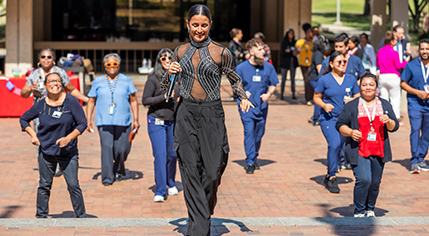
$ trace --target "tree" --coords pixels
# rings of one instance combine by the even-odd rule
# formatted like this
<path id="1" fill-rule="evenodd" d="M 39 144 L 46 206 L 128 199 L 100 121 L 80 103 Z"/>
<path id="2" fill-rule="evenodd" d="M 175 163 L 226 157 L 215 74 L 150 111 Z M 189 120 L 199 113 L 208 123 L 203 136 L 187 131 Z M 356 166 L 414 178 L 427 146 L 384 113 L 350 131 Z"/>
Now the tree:
<path id="1" fill-rule="evenodd" d="M 369 16 L 371 11 L 371 7 L 370 9 L 371 3 L 370 5 L 371 0 L 365 0 L 364 9 L 363 16 Z"/>
<path id="2" fill-rule="evenodd" d="M 429 0 L 413 0 L 414 6 L 414 10 L 412 9 L 411 4 L 408 4 L 408 8 L 413 20 L 413 28 L 412 28 L 414 33 L 418 33 L 421 14 L 426 6 L 428 4 Z"/>

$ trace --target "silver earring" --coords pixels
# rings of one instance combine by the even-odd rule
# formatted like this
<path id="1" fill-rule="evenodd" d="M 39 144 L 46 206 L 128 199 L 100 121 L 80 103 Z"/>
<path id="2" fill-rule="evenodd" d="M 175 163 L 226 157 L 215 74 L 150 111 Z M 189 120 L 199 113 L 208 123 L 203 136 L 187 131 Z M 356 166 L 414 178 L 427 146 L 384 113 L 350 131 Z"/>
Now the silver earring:
<path id="1" fill-rule="evenodd" d="M 41 65 L 39 61 L 37 64 L 37 67 L 40 67 Z"/>

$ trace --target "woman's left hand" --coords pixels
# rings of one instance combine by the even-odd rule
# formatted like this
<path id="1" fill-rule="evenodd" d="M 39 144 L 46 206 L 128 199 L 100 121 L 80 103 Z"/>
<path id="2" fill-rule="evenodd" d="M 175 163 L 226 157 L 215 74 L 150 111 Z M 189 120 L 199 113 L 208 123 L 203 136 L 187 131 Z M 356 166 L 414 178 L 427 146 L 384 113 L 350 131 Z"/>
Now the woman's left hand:
<path id="1" fill-rule="evenodd" d="M 66 137 L 59 138 L 56 142 L 56 144 L 59 144 L 59 147 L 62 148 L 68 145 L 68 144 L 71 140 L 66 136 Z"/>
<path id="2" fill-rule="evenodd" d="M 138 129 L 139 131 L 140 125 L 138 121 L 133 121 L 132 124 L 132 131 L 135 130 L 136 130 L 137 133 Z"/>
<path id="3" fill-rule="evenodd" d="M 240 109 L 241 107 L 242 112 L 246 112 L 249 111 L 250 107 L 254 108 L 254 105 L 247 99 L 245 100 L 241 100 L 240 105 Z"/>
<path id="4" fill-rule="evenodd" d="M 390 117 L 389 119 L 388 115 L 384 114 L 385 115 L 380 116 L 380 121 L 385 124 L 389 122 L 390 121 Z"/>

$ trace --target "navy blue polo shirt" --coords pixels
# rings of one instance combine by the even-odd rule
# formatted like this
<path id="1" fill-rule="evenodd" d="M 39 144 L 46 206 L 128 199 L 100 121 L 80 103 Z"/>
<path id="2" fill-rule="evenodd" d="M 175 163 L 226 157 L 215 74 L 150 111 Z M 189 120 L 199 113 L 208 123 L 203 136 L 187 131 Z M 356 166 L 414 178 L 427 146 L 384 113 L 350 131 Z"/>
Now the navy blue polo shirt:
<path id="1" fill-rule="evenodd" d="M 421 59 L 420 57 L 408 62 L 401 75 L 401 80 L 402 80 L 408 83 L 412 88 L 424 91 L 424 87 L 425 83 L 422 71 L 421 63 Z M 423 100 L 416 95 L 408 93 L 407 92 L 408 107 L 411 108 L 420 108 L 424 107 L 429 108 L 429 106 L 428 101 Z M 429 84 L 429 77 L 427 83 Z"/>

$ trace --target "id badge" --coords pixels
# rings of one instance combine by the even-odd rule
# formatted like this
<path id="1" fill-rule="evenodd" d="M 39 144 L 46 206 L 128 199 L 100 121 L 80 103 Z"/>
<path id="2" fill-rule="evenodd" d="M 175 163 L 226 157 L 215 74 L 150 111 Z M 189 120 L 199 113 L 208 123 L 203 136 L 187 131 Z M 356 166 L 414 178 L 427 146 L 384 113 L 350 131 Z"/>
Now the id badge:
<path id="1" fill-rule="evenodd" d="M 308 64 L 309 63 L 309 59 L 307 57 L 305 60 L 305 64 Z"/>
<path id="2" fill-rule="evenodd" d="M 155 118 L 155 125 L 164 125 L 164 120 L 157 118 Z"/>
<path id="3" fill-rule="evenodd" d="M 370 131 L 368 134 L 367 140 L 370 141 L 376 141 L 376 135 L 378 134 L 374 133 L 376 132 Z"/>
<path id="4" fill-rule="evenodd" d="M 429 85 L 427 84 L 425 84 L 424 87 L 425 92 L 428 93 L 429 93 Z"/>
<path id="5" fill-rule="evenodd" d="M 261 80 L 261 76 L 255 75 L 254 75 L 252 79 L 253 82 L 260 82 Z"/>
<path id="6" fill-rule="evenodd" d="M 344 103 L 350 99 L 352 97 L 345 95 L 344 98 Z"/>
<path id="7" fill-rule="evenodd" d="M 109 105 L 109 109 L 108 114 L 112 115 L 114 110 L 114 107 L 111 105 L 110 107 Z"/>
<path id="8" fill-rule="evenodd" d="M 58 111 L 54 111 L 52 115 L 53 118 L 60 118 L 62 114 L 62 112 Z"/>

